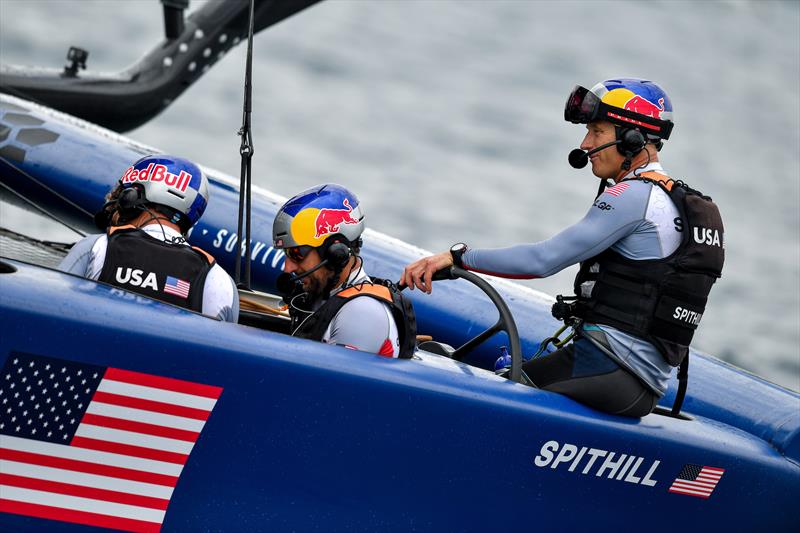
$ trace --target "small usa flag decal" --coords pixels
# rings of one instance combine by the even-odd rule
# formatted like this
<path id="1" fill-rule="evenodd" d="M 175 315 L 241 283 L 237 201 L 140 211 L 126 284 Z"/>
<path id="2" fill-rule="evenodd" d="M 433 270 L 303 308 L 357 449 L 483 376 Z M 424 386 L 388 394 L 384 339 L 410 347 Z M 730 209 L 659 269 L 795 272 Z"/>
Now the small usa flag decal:
<path id="1" fill-rule="evenodd" d="M 166 293 L 175 295 L 182 298 L 187 298 L 190 290 L 190 283 L 186 281 L 170 276 L 167 276 L 164 291 Z"/>
<path id="2" fill-rule="evenodd" d="M 608 189 L 606 192 L 611 195 L 618 197 L 629 187 L 628 183 L 621 182 Z"/>
<path id="3" fill-rule="evenodd" d="M 153 375 L 35 355 L 11 353 L 0 372 L 0 512 L 127 531 L 158 533 L 182 470 L 223 389 L 218 387 Z"/>
<path id="4" fill-rule="evenodd" d="M 715 467 L 703 466 L 692 464 L 686 464 L 681 471 L 670 487 L 668 492 L 683 494 L 708 499 L 715 489 L 725 471 L 724 469 Z"/>

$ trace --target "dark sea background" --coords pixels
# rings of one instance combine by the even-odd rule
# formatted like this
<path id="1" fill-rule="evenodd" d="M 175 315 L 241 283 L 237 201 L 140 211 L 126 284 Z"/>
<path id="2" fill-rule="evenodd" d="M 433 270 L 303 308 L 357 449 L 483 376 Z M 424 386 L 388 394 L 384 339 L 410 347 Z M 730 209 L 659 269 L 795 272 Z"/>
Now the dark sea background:
<path id="1" fill-rule="evenodd" d="M 567 153 L 579 144 L 585 129 L 563 122 L 563 103 L 575 83 L 589 87 L 605 78 L 627 76 L 650 78 L 666 89 L 674 106 L 675 129 L 660 156 L 666 170 L 716 199 L 725 220 L 726 265 L 723 278 L 716 285 L 693 346 L 796 391 L 800 385 L 800 1 L 572 1 L 328 0 L 256 36 L 254 54 L 254 180 L 257 185 L 287 197 L 320 182 L 337 181 L 358 193 L 370 228 L 437 252 L 460 240 L 481 248 L 544 240 L 585 215 L 598 185 L 588 169 L 577 171 L 567 165 Z M 136 61 L 163 39 L 162 6 L 157 0 L 0 0 L 0 62 L 60 68 L 70 44 L 90 50 L 89 70 L 118 72 Z M 127 134 L 134 139 L 238 177 L 245 45 L 238 45 L 157 119 Z M 0 210 L 0 225 L 35 236 L 72 241 L 77 237 L 3 203 Z M 550 278 L 523 283 L 551 295 L 569 290 L 575 267 Z M 204 3 L 192 0 L 192 10 Z"/>

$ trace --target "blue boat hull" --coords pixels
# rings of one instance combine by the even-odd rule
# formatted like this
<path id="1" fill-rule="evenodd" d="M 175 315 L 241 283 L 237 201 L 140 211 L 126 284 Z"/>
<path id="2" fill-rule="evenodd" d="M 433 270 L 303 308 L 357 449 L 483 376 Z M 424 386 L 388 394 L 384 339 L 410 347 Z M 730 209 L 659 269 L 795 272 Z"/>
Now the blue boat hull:
<path id="1" fill-rule="evenodd" d="M 168 508 L 164 525 L 166 531 L 215 530 L 411 530 L 510 531 L 542 529 L 629 529 L 640 524 L 655 530 L 673 530 L 676 520 L 690 521 L 693 529 L 790 530 L 791 520 L 787 513 L 800 493 L 800 468 L 767 440 L 700 415 L 689 421 L 653 415 L 639 421 L 603 415 L 561 396 L 505 381 L 488 372 L 425 353 L 413 360 L 392 360 L 217 321 L 86 280 L 14 262 L 18 272 L 0 275 L 0 311 L 4 317 L 0 346 L 3 357 L 22 352 L 120 368 L 222 387 L 223 392 L 185 467 Z M 687 462 L 724 468 L 726 473 L 708 500 L 669 492 L 670 485 Z M 7 530 L 74 528 L 70 525 L 5 514 L 0 519 Z M 607 452 L 590 466 L 588 460 L 558 462 L 558 453 L 567 445 Z M 763 400 L 773 412 L 788 400 L 786 391 L 762 387 Z M 624 476 L 603 461 L 610 454 L 634 456 Z M 738 379 L 731 370 L 717 367 L 717 379 Z M 670 509 L 679 516 L 658 519 Z M 780 415 L 787 421 L 793 414 L 785 410 Z"/>
<path id="2" fill-rule="evenodd" d="M 21 352 L 222 387 L 223 391 L 189 457 L 168 506 L 163 524 L 166 531 L 223 530 L 461 530 L 465 531 L 670 529 L 690 523 L 692 529 L 791 530 L 798 522 L 787 513 L 800 495 L 800 396 L 702 354 L 693 353 L 689 391 L 684 406 L 692 421 L 651 414 L 640 421 L 600 414 L 562 396 L 512 383 L 487 372 L 503 339 L 477 352 L 467 365 L 424 352 L 412 360 L 392 360 L 211 319 L 88 280 L 6 259 L 9 268 L 0 277 L 0 366 Z M 70 202 L 91 213 L 125 168 L 149 149 L 80 121 L 4 96 L 0 98 L 1 122 L 13 125 L 0 147 L 2 182 L 75 223 L 89 228 L 88 216 Z M 494 323 L 497 313 L 477 290 L 463 282 L 440 283 L 432 297 L 413 294 L 422 332 L 456 345 Z M 229 178 L 211 170 L 212 198 L 209 210 L 191 236 L 192 242 L 212 252 L 226 269 L 233 264 L 236 191 Z M 510 283 L 497 283 L 520 326 L 525 354 L 556 329 L 547 297 Z M 282 256 L 268 246 L 272 218 L 281 199 L 259 192 L 254 199 L 254 287 L 271 291 L 281 266 Z M 364 256 L 369 273 L 396 279 L 403 265 L 423 251 L 371 231 L 365 237 Z M 708 499 L 670 492 L 670 486 L 687 464 L 724 468 L 724 474 Z M 7 530 L 85 530 L 85 526 L 4 513 L 0 525 Z M 51 132 L 51 142 L 25 145 L 23 131 L 34 127 Z M 674 382 L 661 404 L 672 404 Z"/>

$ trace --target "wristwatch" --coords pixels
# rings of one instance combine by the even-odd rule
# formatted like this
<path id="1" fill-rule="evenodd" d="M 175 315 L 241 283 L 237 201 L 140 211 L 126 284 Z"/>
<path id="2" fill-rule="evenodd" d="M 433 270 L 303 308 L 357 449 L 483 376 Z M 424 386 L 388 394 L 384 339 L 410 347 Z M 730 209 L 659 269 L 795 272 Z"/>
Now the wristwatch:
<path id="1" fill-rule="evenodd" d="M 468 246 L 464 243 L 456 243 L 450 248 L 450 252 L 454 265 L 458 267 L 463 269 L 464 267 L 462 258 L 463 258 L 464 253 L 468 250 Z"/>

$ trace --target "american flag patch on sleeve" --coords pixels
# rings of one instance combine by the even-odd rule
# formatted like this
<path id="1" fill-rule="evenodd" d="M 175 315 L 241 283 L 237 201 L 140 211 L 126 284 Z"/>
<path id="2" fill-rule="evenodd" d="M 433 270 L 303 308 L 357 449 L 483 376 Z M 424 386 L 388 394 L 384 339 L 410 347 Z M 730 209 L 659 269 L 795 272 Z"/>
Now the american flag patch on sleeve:
<path id="1" fill-rule="evenodd" d="M 629 187 L 628 183 L 621 182 L 606 190 L 605 192 L 614 196 L 618 197 Z"/>
<path id="2" fill-rule="evenodd" d="M 0 512 L 130 531 L 155 532 L 160 530 L 177 481 L 197 439 L 222 392 L 221 388 L 147 374 L 39 356 L 11 353 L 0 373 Z"/>

